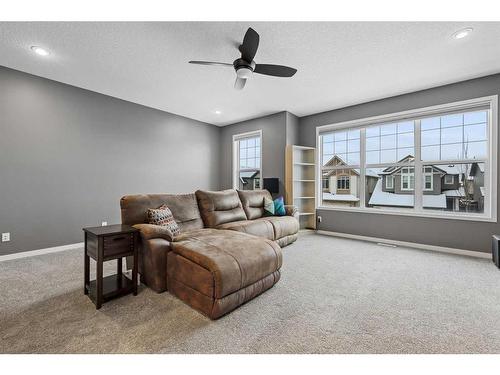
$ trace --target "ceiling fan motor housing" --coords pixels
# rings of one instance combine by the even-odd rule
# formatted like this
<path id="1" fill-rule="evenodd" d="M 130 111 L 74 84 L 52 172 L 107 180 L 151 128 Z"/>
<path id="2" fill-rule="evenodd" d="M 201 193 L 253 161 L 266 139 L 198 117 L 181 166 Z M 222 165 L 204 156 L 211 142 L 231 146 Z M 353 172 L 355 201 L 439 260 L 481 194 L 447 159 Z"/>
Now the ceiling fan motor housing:
<path id="1" fill-rule="evenodd" d="M 249 63 L 241 58 L 234 61 L 233 65 L 236 71 L 238 78 L 247 79 L 251 77 L 253 73 L 255 66 L 255 62 L 253 61 Z"/>

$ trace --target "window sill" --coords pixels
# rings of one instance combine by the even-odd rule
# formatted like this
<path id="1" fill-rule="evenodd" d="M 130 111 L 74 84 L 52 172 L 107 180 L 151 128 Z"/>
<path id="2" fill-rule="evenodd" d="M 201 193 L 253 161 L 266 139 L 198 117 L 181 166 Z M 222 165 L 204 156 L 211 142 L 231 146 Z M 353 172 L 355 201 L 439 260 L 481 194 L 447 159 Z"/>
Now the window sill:
<path id="1" fill-rule="evenodd" d="M 492 222 L 496 224 L 497 220 L 496 216 L 491 217 L 484 215 L 476 215 L 472 214 L 468 215 L 456 213 L 439 213 L 404 210 L 388 210 L 368 208 L 348 207 L 339 207 L 319 206 L 315 209 L 319 210 L 338 211 L 377 214 L 401 216 L 421 217 L 428 218 L 434 218 L 450 220 L 476 221 L 481 222 Z"/>

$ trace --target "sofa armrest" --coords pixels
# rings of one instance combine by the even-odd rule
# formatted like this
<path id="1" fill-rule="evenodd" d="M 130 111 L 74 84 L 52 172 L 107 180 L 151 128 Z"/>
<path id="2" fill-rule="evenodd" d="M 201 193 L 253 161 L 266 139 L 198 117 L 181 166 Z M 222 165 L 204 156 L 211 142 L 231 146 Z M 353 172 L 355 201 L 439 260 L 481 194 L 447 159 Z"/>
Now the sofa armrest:
<path id="1" fill-rule="evenodd" d="M 170 230 L 166 227 L 157 225 L 149 224 L 134 224 L 133 227 L 140 230 L 141 238 L 144 240 L 148 240 L 157 238 L 161 238 L 171 242 L 175 241 L 175 237 Z"/>
<path id="2" fill-rule="evenodd" d="M 299 220 L 299 211 L 297 206 L 293 205 L 287 205 L 283 206 L 285 207 L 286 216 L 291 216 Z"/>

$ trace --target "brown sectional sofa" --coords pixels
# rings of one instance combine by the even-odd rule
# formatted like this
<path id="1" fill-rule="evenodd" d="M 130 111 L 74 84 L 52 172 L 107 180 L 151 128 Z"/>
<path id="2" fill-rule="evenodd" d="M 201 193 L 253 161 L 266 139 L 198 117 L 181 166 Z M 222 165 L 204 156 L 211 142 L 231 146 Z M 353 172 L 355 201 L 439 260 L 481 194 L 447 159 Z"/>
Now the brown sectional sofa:
<path id="1" fill-rule="evenodd" d="M 296 240 L 299 227 L 298 220 L 298 213 L 294 206 L 286 206 L 287 216 L 277 216 L 265 217 L 263 205 L 264 197 L 271 199 L 270 193 L 266 190 L 242 191 L 227 190 L 216 192 L 209 192 L 197 190 L 196 194 L 202 217 L 206 227 L 212 228 L 233 230 L 246 233 L 276 241 L 282 247 L 288 245 Z"/>
<path id="2" fill-rule="evenodd" d="M 139 270 L 143 282 L 157 292 L 169 291 L 191 306 L 213 319 L 218 318 L 273 286 L 279 279 L 282 259 L 280 246 L 286 246 L 296 240 L 299 227 L 297 209 L 292 206 L 285 206 L 287 216 L 264 217 L 264 197 L 272 198 L 267 190 L 247 191 L 226 190 L 214 192 L 198 190 L 195 194 L 174 195 L 170 194 L 135 195 L 122 197 L 121 204 L 122 223 L 132 225 L 141 231 Z M 158 207 L 165 203 L 171 210 L 182 233 L 174 238 L 164 227 L 147 224 L 147 209 Z"/>
<path id="3" fill-rule="evenodd" d="M 214 320 L 272 287 L 279 280 L 282 261 L 281 250 L 277 244 L 271 241 L 243 233 L 227 230 L 203 229 L 183 236 L 177 241 L 172 244 L 172 248 L 167 257 L 167 269 L 168 291 Z"/>

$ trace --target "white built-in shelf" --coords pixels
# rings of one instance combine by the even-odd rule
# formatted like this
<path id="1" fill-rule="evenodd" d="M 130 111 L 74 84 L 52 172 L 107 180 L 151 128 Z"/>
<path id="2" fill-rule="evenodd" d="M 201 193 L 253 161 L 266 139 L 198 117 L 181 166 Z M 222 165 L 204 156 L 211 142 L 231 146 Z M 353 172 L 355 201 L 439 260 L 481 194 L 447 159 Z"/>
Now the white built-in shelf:
<path id="1" fill-rule="evenodd" d="M 311 163 L 299 162 L 295 162 L 292 164 L 296 165 L 307 166 L 314 166 L 315 164 L 316 163 Z"/>
<path id="2" fill-rule="evenodd" d="M 285 184 L 286 200 L 287 204 L 294 204 L 298 207 L 300 219 L 300 228 L 309 228 L 314 229 L 316 225 L 315 214 L 316 174 L 316 161 L 315 148 L 302 146 L 290 145 L 286 145 L 286 157 Z"/>

